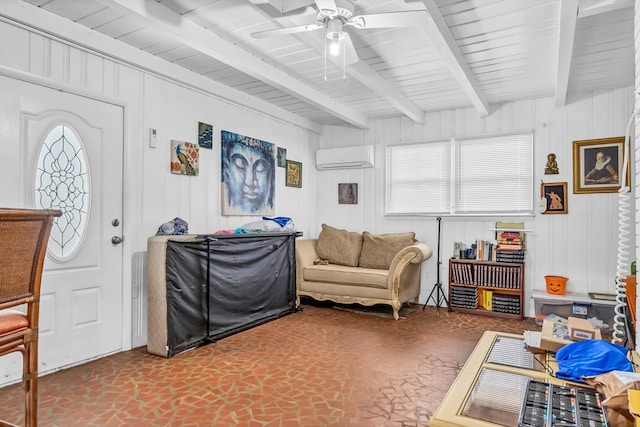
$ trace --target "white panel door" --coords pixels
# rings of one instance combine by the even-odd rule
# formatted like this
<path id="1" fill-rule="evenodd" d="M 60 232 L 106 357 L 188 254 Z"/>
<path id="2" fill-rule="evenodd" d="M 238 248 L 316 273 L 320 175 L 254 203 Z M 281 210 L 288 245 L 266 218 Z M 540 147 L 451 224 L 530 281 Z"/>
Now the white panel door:
<path id="1" fill-rule="evenodd" d="M 42 185 L 43 179 L 36 180 L 36 171 L 44 139 L 55 126 L 63 123 L 68 136 L 74 130 L 83 147 L 88 164 L 76 180 L 69 181 L 68 173 L 77 173 L 79 163 L 70 168 L 71 156 L 60 154 L 59 145 L 46 147 L 50 164 L 55 169 L 46 190 L 55 202 L 53 207 L 67 212 L 53 228 L 69 236 L 69 232 L 79 236 L 77 249 L 65 250 L 63 256 L 54 257 L 50 250 L 54 243 L 50 240 L 43 278 L 40 317 L 39 372 L 45 373 L 115 352 L 122 348 L 122 244 L 112 242 L 113 237 L 121 237 L 122 224 L 123 136 L 123 107 L 21 81 L 0 76 L 0 113 L 16 108 L 19 113 L 3 115 L 9 120 L 20 122 L 9 124 L 19 130 L 17 145 L 6 147 L 14 142 L 0 139 L 0 148 L 20 153 L 19 172 L 21 176 L 16 182 L 15 191 L 21 193 L 0 197 L 0 205 L 6 205 L 13 200 L 24 206 L 36 206 L 35 188 Z M 0 365 L 1 383 L 8 378 L 15 379 L 20 369 L 19 358 L 4 366 Z M 63 201 L 69 194 L 85 191 L 89 194 L 68 202 Z M 79 227 L 75 220 L 80 212 L 86 219 L 86 227 Z"/>

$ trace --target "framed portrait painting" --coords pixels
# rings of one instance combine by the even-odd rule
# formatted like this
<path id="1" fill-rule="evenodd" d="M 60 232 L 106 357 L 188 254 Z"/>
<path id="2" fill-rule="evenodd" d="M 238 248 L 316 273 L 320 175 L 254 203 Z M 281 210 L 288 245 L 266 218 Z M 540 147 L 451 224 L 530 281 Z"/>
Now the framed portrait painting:
<path id="1" fill-rule="evenodd" d="M 617 192 L 621 185 L 622 178 L 621 173 L 624 157 L 624 136 L 598 139 L 573 141 L 573 153 L 574 193 L 578 194 L 585 193 L 606 193 Z M 627 166 L 626 174 L 628 183 L 630 176 L 630 170 Z"/>
<path id="2" fill-rule="evenodd" d="M 543 214 L 568 214 L 567 186 L 567 182 L 557 182 L 555 183 L 545 183 L 541 184 L 542 197 L 546 200 L 546 208 Z"/>
<path id="3" fill-rule="evenodd" d="M 295 187 L 301 188 L 302 164 L 303 163 L 289 160 L 286 160 L 286 186 Z"/>

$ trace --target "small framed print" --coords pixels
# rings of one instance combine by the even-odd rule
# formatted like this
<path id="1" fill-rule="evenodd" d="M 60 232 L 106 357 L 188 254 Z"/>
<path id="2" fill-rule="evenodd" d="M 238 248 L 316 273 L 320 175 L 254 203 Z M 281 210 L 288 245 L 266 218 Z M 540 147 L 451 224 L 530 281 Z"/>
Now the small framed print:
<path id="1" fill-rule="evenodd" d="M 202 122 L 198 122 L 198 143 L 200 147 L 208 149 L 212 149 L 212 145 L 213 131 L 212 125 Z"/>
<path id="2" fill-rule="evenodd" d="M 358 183 L 338 183 L 338 204 L 358 204 Z"/>
<path id="3" fill-rule="evenodd" d="M 184 175 L 195 176 L 199 175 L 199 145 L 194 143 L 177 140 L 171 140 L 171 148 L 170 167 L 171 173 Z"/>
<path id="4" fill-rule="evenodd" d="M 302 163 L 290 160 L 286 160 L 286 186 L 293 187 L 301 188 L 302 167 Z"/>
<path id="5" fill-rule="evenodd" d="M 279 147 L 277 149 L 277 166 L 280 167 L 285 168 L 286 166 L 286 154 L 287 150 L 285 148 Z"/>
<path id="6" fill-rule="evenodd" d="M 541 197 L 546 199 L 546 208 L 543 214 L 568 214 L 567 187 L 567 182 L 558 182 L 556 183 L 541 183 Z"/>

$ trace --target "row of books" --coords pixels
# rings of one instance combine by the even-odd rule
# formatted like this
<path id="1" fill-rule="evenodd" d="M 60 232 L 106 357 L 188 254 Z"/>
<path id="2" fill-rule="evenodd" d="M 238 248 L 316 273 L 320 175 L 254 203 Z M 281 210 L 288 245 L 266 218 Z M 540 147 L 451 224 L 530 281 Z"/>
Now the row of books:
<path id="1" fill-rule="evenodd" d="M 475 268 L 474 284 L 480 286 L 488 286 L 512 289 L 519 289 L 521 281 L 521 269 L 518 267 L 491 265 L 476 265 Z"/>
<path id="2" fill-rule="evenodd" d="M 449 290 L 450 292 L 450 305 L 454 307 L 466 308 L 471 309 L 478 309 L 478 296 L 476 288 L 472 288 L 468 287 L 451 285 Z"/>
<path id="3" fill-rule="evenodd" d="M 468 263 L 464 263 L 450 262 L 450 281 L 454 283 L 461 284 L 474 285 L 474 280 L 473 265 Z"/>
<path id="4" fill-rule="evenodd" d="M 484 289 L 478 289 L 478 305 L 486 310 L 505 313 L 520 314 L 520 297 L 516 295 L 506 295 L 494 292 L 495 291 Z"/>
<path id="5" fill-rule="evenodd" d="M 496 261 L 499 262 L 513 263 L 522 264 L 525 262 L 526 250 L 512 250 L 506 251 L 502 250 L 498 250 L 496 254 Z"/>
<path id="6" fill-rule="evenodd" d="M 467 250 L 465 244 L 461 242 L 454 242 L 454 258 L 460 257 L 460 258 L 480 260 L 485 261 L 494 261 L 516 263 L 523 263 L 526 248 L 525 241 L 526 234 L 524 230 L 524 223 L 520 222 L 496 222 L 496 229 L 495 240 L 491 240 L 477 239 Z"/>
<path id="7" fill-rule="evenodd" d="M 497 312 L 515 314 L 521 314 L 520 305 L 520 297 L 515 295 L 508 295 L 494 294 L 492 298 L 492 311 Z"/>
<path id="8" fill-rule="evenodd" d="M 520 289 L 520 285 L 522 280 L 520 267 L 499 265 L 490 265 L 456 262 L 452 260 L 450 263 L 450 279 L 451 283 L 478 286 L 488 286 L 509 289 Z"/>
<path id="9" fill-rule="evenodd" d="M 485 310 L 502 313 L 521 314 L 520 303 L 520 297 L 515 295 L 506 295 L 497 293 L 491 290 L 458 286 L 452 285 L 450 288 L 450 304 L 455 307 L 471 309 L 483 308 Z"/>

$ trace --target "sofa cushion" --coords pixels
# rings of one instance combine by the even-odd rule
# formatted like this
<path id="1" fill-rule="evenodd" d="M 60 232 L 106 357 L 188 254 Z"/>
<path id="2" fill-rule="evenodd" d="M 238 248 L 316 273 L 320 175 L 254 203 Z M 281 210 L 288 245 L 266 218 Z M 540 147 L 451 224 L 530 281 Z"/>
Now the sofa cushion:
<path id="1" fill-rule="evenodd" d="M 321 259 L 327 260 L 333 264 L 352 266 L 358 266 L 363 240 L 362 234 L 339 229 L 323 224 L 322 225 L 322 230 L 318 238 L 316 252 Z"/>
<path id="2" fill-rule="evenodd" d="M 415 243 L 415 233 L 411 232 L 405 233 L 398 233 L 375 235 L 365 231 L 363 234 L 363 244 L 358 265 L 361 267 L 381 269 L 388 269 L 396 254 L 402 249 Z"/>
<path id="3" fill-rule="evenodd" d="M 385 289 L 387 286 L 388 270 L 372 269 L 328 264 L 330 265 L 314 265 L 306 266 L 303 271 L 303 279 L 306 281 L 328 283 L 344 285 Z"/>

